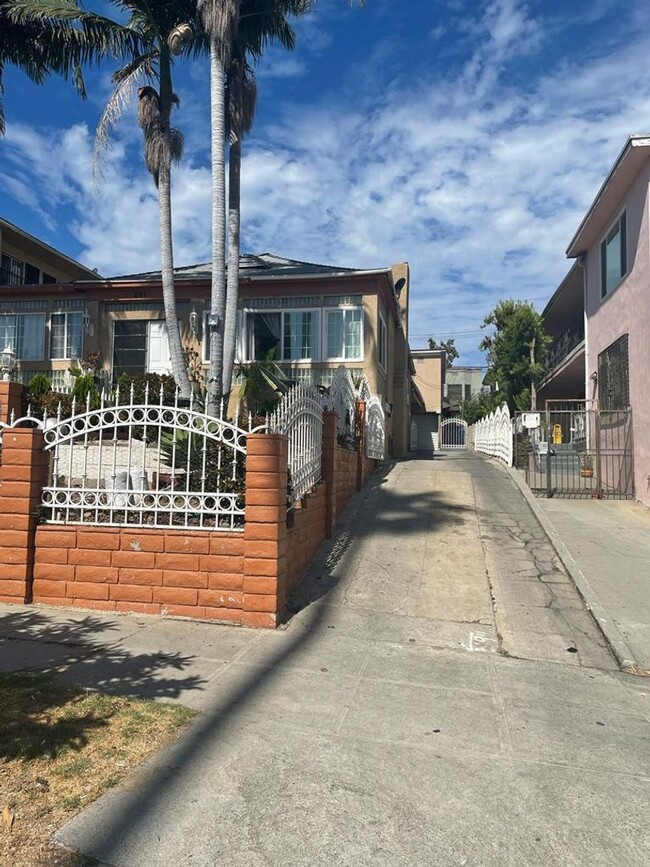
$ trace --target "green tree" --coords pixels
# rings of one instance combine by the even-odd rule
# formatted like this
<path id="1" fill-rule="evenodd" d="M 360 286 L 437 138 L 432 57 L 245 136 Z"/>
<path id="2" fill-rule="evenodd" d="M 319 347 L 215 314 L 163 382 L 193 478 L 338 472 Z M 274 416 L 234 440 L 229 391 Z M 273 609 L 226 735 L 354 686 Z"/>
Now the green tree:
<path id="1" fill-rule="evenodd" d="M 475 423 L 480 419 L 494 411 L 503 401 L 498 392 L 483 391 L 475 393 L 461 404 L 460 411 L 461 417 L 471 425 Z"/>
<path id="2" fill-rule="evenodd" d="M 503 300 L 485 317 L 482 327 L 494 326 L 494 334 L 486 334 L 478 347 L 487 353 L 488 372 L 484 381 L 500 391 L 501 401 L 506 400 L 511 411 L 535 409 L 536 386 L 544 375 L 546 358 L 551 340 L 544 328 L 542 318 L 530 302 L 510 300 Z"/>
<path id="3" fill-rule="evenodd" d="M 453 363 L 459 356 L 459 352 L 455 345 L 455 339 L 451 338 L 446 340 L 437 341 L 432 338 L 428 338 L 428 345 L 430 350 L 443 350 L 446 354 L 446 364 L 451 367 Z"/>
<path id="4" fill-rule="evenodd" d="M 20 69 L 36 84 L 43 84 L 51 73 L 59 74 L 66 79 L 71 79 L 82 98 L 87 97 L 81 67 L 97 62 L 107 56 L 122 56 L 137 49 L 137 39 L 132 35 L 124 32 L 122 27 L 99 16 L 92 22 L 85 22 L 79 26 L 68 20 L 64 20 L 45 14 L 36 20 L 27 7 L 46 5 L 34 2 L 24 3 L 15 0 L 0 0 L 0 97 L 4 93 L 3 74 L 6 66 L 12 65 Z M 0 136 L 5 133 L 5 119 L 3 103 L 0 98 Z"/>

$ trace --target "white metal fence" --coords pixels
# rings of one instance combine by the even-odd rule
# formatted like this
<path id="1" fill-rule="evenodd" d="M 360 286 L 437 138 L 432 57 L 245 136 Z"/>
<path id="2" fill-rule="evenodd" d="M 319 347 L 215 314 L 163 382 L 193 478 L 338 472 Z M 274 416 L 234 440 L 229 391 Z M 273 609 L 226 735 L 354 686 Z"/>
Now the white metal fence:
<path id="1" fill-rule="evenodd" d="M 445 418 L 440 424 L 439 433 L 439 449 L 463 449 L 467 448 L 467 438 L 468 425 L 466 421 L 458 417 Z"/>
<path id="2" fill-rule="evenodd" d="M 365 439 L 367 456 L 379 460 L 384 460 L 386 451 L 386 427 L 384 410 L 379 398 L 372 395 L 367 378 L 362 375 L 358 389 L 354 384 L 349 370 L 342 366 L 335 371 L 328 394 L 323 394 L 316 387 L 303 383 L 296 384 L 281 400 L 268 421 L 268 431 L 287 435 L 289 443 L 290 504 L 295 503 L 322 479 L 322 453 L 323 413 L 325 409 L 336 412 L 338 417 L 337 427 L 340 440 L 345 443 L 356 444 L 358 405 L 359 400 L 366 400 Z"/>
<path id="3" fill-rule="evenodd" d="M 513 427 L 508 406 L 505 403 L 496 410 L 476 423 L 474 427 L 474 450 L 501 459 L 510 467 L 513 465 Z"/>
<path id="4" fill-rule="evenodd" d="M 335 372 L 330 386 L 327 401 L 327 408 L 337 413 L 339 434 L 343 436 L 354 436 L 358 397 L 356 389 L 350 373 L 347 368 L 340 366 Z"/>
<path id="5" fill-rule="evenodd" d="M 288 435 L 288 467 L 290 476 L 291 492 L 290 498 L 292 503 L 303 497 L 321 478 L 322 437 L 323 431 L 323 404 L 321 395 L 316 387 L 305 384 L 297 384 L 281 400 L 269 420 L 269 432 Z"/>
<path id="6" fill-rule="evenodd" d="M 165 527 L 222 530 L 234 530 L 243 528 L 245 505 L 245 458 L 247 437 L 251 430 L 250 418 L 247 430 L 224 417 L 223 404 L 217 417 L 208 415 L 194 394 L 185 404 L 177 393 L 172 403 L 166 402 L 162 387 L 154 396 L 146 386 L 142 400 L 136 399 L 132 385 L 126 396 L 117 389 L 114 396 L 102 395 L 98 406 L 93 406 L 91 396 L 81 406 L 74 400 L 70 418 L 62 417 L 60 405 L 56 418 L 43 418 L 45 449 L 52 453 L 49 483 L 43 490 L 42 504 L 46 521 L 63 524 L 88 523 L 137 527 Z"/>
<path id="7" fill-rule="evenodd" d="M 384 460 L 386 451 L 385 418 L 384 410 L 380 399 L 376 396 L 372 396 L 366 402 L 365 433 L 365 445 L 367 457 L 379 460 Z"/>

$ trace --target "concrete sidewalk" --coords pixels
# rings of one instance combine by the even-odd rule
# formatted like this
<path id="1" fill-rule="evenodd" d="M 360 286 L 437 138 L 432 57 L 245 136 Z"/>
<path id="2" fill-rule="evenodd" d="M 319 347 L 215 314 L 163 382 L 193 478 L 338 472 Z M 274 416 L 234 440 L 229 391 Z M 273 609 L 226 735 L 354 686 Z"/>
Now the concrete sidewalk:
<path id="1" fill-rule="evenodd" d="M 555 498 L 536 500 L 539 506 L 552 522 L 553 526 L 584 577 L 593 599 L 598 601 L 625 641 L 637 666 L 650 673 L 650 510 L 635 502 L 610 500 L 574 500 Z"/>
<path id="2" fill-rule="evenodd" d="M 178 741 L 76 817 L 56 835 L 61 843 L 113 867 L 267 867 L 457 867 L 587 867 L 645 864 L 650 843 L 647 816 L 650 774 L 648 681 L 620 673 L 594 634 L 598 631 L 581 604 L 522 495 L 502 469 L 469 453 L 398 463 L 356 501 L 333 541 L 321 550 L 295 603 L 296 613 L 287 628 L 271 633 L 196 623 L 35 609 L 0 608 L 0 660 L 5 668 L 51 667 L 63 678 L 95 688 L 182 702 L 203 711 L 197 723 Z M 499 619 L 507 628 L 507 645 L 526 659 L 499 653 Z"/>

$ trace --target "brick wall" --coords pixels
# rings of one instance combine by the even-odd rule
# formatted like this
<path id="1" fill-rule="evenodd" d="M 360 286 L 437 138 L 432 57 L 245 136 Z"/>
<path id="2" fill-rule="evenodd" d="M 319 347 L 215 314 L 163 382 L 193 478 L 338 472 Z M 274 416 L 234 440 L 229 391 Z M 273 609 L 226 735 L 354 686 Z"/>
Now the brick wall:
<path id="1" fill-rule="evenodd" d="M 336 505 L 336 516 L 340 515 L 347 506 L 357 489 L 359 456 L 357 451 L 352 451 L 337 447 L 335 460 L 334 477 Z"/>
<path id="2" fill-rule="evenodd" d="M 310 563 L 323 541 L 327 537 L 326 524 L 326 486 L 322 482 L 289 513 L 289 523 L 287 535 L 287 595 L 291 593 L 299 584 Z"/>
<path id="3" fill-rule="evenodd" d="M 197 531 L 103 527 L 90 528 L 49 524 L 41 524 L 36 528 L 33 591 L 33 602 L 54 605 L 63 605 L 112 611 L 194 617 L 241 623 L 243 604 L 243 566 L 244 534 Z"/>
<path id="4" fill-rule="evenodd" d="M 331 534 L 334 523 L 376 464 L 365 458 L 362 451 L 348 451 L 337 445 L 336 414 L 324 413 L 322 481 L 287 515 L 287 437 L 278 435 L 250 434 L 247 441 L 245 526 L 243 532 L 115 527 L 37 523 L 49 462 L 40 429 L 5 428 L 0 473 L 0 602 L 28 602 L 111 611 L 203 618 L 249 626 L 273 628 L 285 617 L 287 595 L 297 586 L 323 540 Z M 21 395 L 13 389 L 11 399 L 15 403 Z"/>

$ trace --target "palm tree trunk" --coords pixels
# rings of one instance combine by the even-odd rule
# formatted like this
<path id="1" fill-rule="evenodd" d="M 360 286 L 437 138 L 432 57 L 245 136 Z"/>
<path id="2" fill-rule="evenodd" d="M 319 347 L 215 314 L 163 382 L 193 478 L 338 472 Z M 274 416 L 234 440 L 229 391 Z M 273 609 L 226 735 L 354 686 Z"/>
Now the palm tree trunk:
<path id="1" fill-rule="evenodd" d="M 160 236 L 162 292 L 168 336 L 172 370 L 174 378 L 183 398 L 190 398 L 191 390 L 185 357 L 183 351 L 176 309 L 173 258 L 171 200 L 171 175 L 169 166 L 160 166 L 158 188 Z"/>
<path id="2" fill-rule="evenodd" d="M 226 311 L 224 333 L 224 353 L 223 376 L 224 392 L 230 393 L 236 345 L 236 322 L 238 303 L 241 212 L 241 169 L 242 147 L 241 137 L 237 136 L 231 145 L 229 159 L 229 190 L 228 237 L 228 257 Z"/>
<path id="3" fill-rule="evenodd" d="M 219 50 L 217 41 L 213 38 L 211 42 L 210 68 L 211 92 L 211 152 L 212 174 L 212 277 L 209 334 L 210 332 L 210 361 L 208 387 L 208 411 L 215 414 L 218 402 L 223 394 L 224 329 L 225 307 L 225 236 L 226 232 L 225 183 L 225 108 L 224 65 Z"/>

